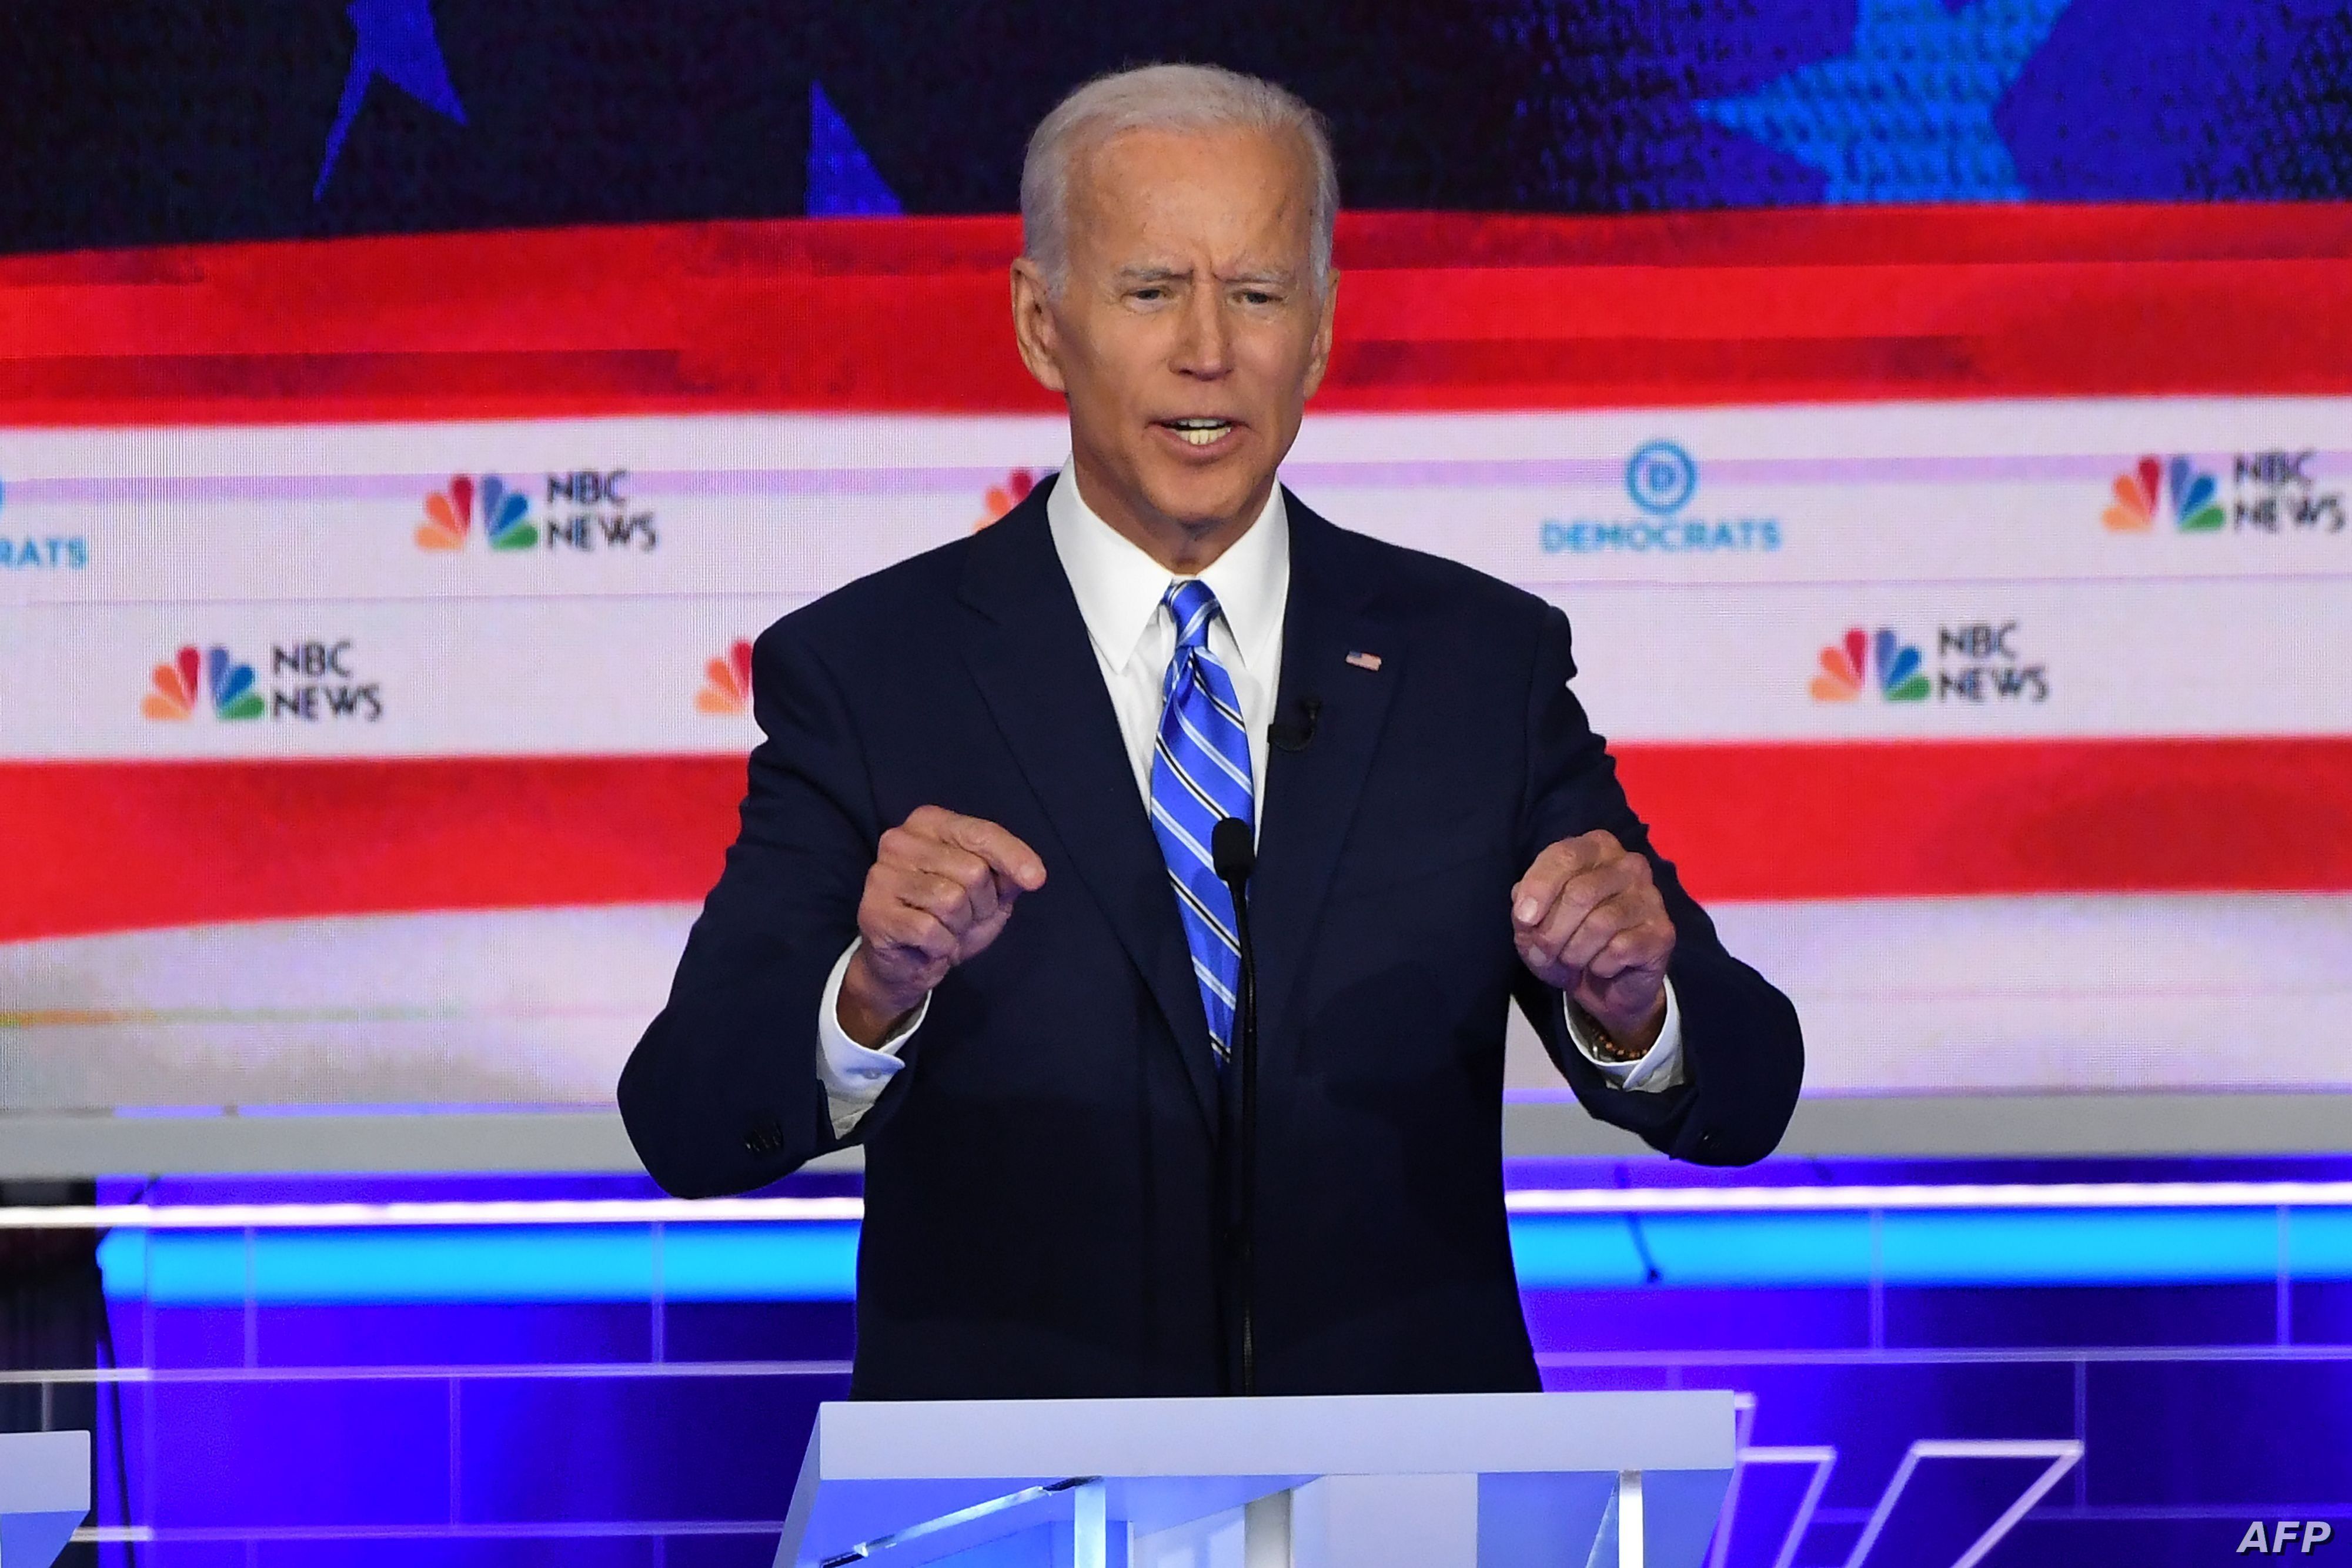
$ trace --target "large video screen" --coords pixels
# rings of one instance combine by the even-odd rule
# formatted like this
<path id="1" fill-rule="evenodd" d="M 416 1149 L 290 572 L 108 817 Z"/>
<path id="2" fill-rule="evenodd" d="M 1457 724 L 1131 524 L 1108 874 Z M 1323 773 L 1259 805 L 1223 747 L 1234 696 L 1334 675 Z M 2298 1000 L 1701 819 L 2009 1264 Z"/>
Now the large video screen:
<path id="1" fill-rule="evenodd" d="M 598 379 L 574 365 L 435 390 L 415 369 L 320 368 L 257 337 L 448 335 L 396 279 L 320 321 L 280 327 L 267 299 L 339 267 L 383 278 L 472 238 L 200 251 L 170 313 L 91 316 L 124 340 L 209 322 L 216 355 L 196 392 L 57 382 L 19 398 L 0 447 L 0 1111 L 605 1106 L 729 841 L 751 744 L 750 640 L 774 619 L 852 578 L 989 524 L 1066 455 L 1062 423 L 1011 360 L 1000 292 L 1013 231 L 992 219 L 908 262 L 904 225 L 820 236 L 791 225 L 668 233 L 669 269 L 743 291 L 660 294 L 577 330 L 625 339 L 661 298 L 668 358 Z M 1342 525 L 1467 562 L 1560 605 L 1575 627 L 1579 689 L 1641 810 L 1738 951 L 1797 999 L 1815 1096 L 2007 1092 L 2352 1088 L 2352 399 L 2282 393 L 2126 396 L 2040 337 L 2068 308 L 2032 255 L 2001 271 L 2002 293 L 1914 267 L 1906 302 L 1854 303 L 1850 268 L 1810 260 L 1675 270 L 1583 252 L 1591 229 L 1465 219 L 1351 226 L 1342 240 L 1341 357 L 1285 473 L 1299 497 Z M 1847 312 L 1818 355 L 1611 360 L 1637 288 L 1726 340 L 1738 313 Z M 1978 333 L 1978 349 L 1906 381 L 1846 340 L 1900 338 L 1901 317 Z M 467 310 L 501 331 L 549 300 L 528 255 Z M 121 286 L 42 264 L 67 316 Z M 1559 1092 L 1539 1053 L 1519 1051 L 1517 1090 Z M 1501 235 L 1515 255 L 1436 266 Z"/>

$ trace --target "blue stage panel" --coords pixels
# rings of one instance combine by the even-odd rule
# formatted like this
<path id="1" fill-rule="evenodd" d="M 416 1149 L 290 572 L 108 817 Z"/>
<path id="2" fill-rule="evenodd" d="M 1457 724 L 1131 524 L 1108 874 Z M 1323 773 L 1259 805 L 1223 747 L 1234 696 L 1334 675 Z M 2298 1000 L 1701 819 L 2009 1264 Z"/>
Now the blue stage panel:
<path id="1" fill-rule="evenodd" d="M 1673 1351 L 1701 1345 L 1713 1349 L 1800 1351 L 1866 1348 L 1870 1340 L 1869 1291 L 1857 1286 L 1756 1290 L 1697 1287 L 1666 1289 L 1639 1286 L 1621 1289 L 1523 1290 L 1523 1311 L 1537 1352 Z"/>
<path id="2" fill-rule="evenodd" d="M 2290 1291 L 2290 1339 L 2294 1344 L 2352 1347 L 2352 1282 L 2334 1281 L 2295 1283 Z"/>
<path id="3" fill-rule="evenodd" d="M 1824 1509 L 1867 1508 L 1874 1505 L 1911 1443 L 1921 1438 L 2067 1438 L 2075 1436 L 2074 1369 L 2067 1363 L 1978 1362 L 1711 1363 L 1696 1356 L 1675 1368 L 1679 1387 L 1730 1388 L 1756 1395 L 1757 1409 L 1748 1441 L 1761 1445 L 1834 1444 L 1841 1455 L 1822 1501 Z"/>
<path id="4" fill-rule="evenodd" d="M 2352 1280 L 2352 1209 L 2308 1208 L 2290 1211 L 2287 1221 L 2287 1248 L 2289 1270 L 2300 1279 Z"/>
<path id="5" fill-rule="evenodd" d="M 1678 1215 L 1642 1216 L 1639 1234 L 1656 1264 L 1661 1282 L 1677 1285 L 1766 1287 L 1861 1284 L 1869 1282 L 1873 1270 L 1872 1220 L 1866 1213 Z"/>
<path id="6" fill-rule="evenodd" d="M 731 1224 L 673 1226 L 665 1229 L 661 1252 L 662 1286 L 666 1298 L 674 1301 L 836 1301 L 851 1299 L 855 1291 L 858 1226 L 846 1222 L 816 1222 L 786 1225 Z"/>
<path id="7" fill-rule="evenodd" d="M 344 1302 L 263 1306 L 256 1311 L 256 1357 L 261 1365 L 288 1367 L 629 1363 L 652 1359 L 653 1312 L 648 1302 L 638 1301 L 509 1303 L 498 1301 Z"/>
<path id="8" fill-rule="evenodd" d="M 2244 1360 L 2106 1362 L 2087 1368 L 2089 1501 L 2101 1506 L 2258 1505 L 2277 1517 L 2305 1517 L 2294 1511 L 2352 1500 L 2352 1365 L 2340 1362 Z"/>
<path id="9" fill-rule="evenodd" d="M 372 1541 L 291 1541 L 261 1542 L 255 1559 L 238 1558 L 237 1568 L 663 1568 L 665 1561 L 657 1552 L 657 1538 L 650 1536 L 572 1537 L 540 1539 L 407 1539 Z M 767 1568 L 775 1552 L 772 1540 L 758 1559 L 758 1568 Z M 162 1558 L 163 1568 L 179 1568 L 175 1555 Z M 671 1554 L 666 1563 L 677 1565 L 680 1559 Z"/>
<path id="10" fill-rule="evenodd" d="M 847 1301 L 670 1301 L 664 1307 L 664 1359 L 673 1363 L 772 1360 L 783 1356 L 797 1360 L 849 1361 L 855 1348 L 855 1308 Z"/>
<path id="11" fill-rule="evenodd" d="M 1871 1285 L 1944 1287 L 2163 1285 L 2274 1281 L 2280 1274 L 2280 1229 L 2275 1209 L 1972 1210 L 1885 1213 L 1876 1222 L 1862 1212 L 1516 1216 L 1510 1226 L 1520 1285 L 1529 1291 L 1635 1288 L 1645 1284 L 1715 1289 Z M 116 1230 L 100 1248 L 110 1293 L 175 1306 L 241 1304 L 247 1291 L 267 1303 L 647 1301 L 655 1295 L 656 1247 L 647 1226 L 620 1224 L 255 1231 L 249 1245 L 242 1233 Z M 848 1301 L 855 1292 L 857 1226 L 850 1221 L 668 1225 L 658 1246 L 661 1296 L 678 1301 Z M 2294 1276 L 2303 1281 L 2352 1278 L 2352 1214 L 2324 1209 L 2294 1214 L 2290 1242 Z"/>
<path id="12" fill-rule="evenodd" d="M 450 1518 L 450 1386 L 442 1381 L 323 1380 L 155 1384 L 125 1402 L 128 1437 L 153 1455 L 156 1468 L 152 1522 L 159 1527 L 376 1526 L 444 1523 Z M 152 1427 L 140 1412 L 152 1408 Z"/>
<path id="13" fill-rule="evenodd" d="M 111 1275 L 107 1277 L 109 1322 L 116 1364 L 181 1367 L 235 1366 L 243 1364 L 247 1354 L 247 1315 L 242 1304 L 188 1306 L 159 1304 L 135 1293 L 118 1293 Z"/>
<path id="14" fill-rule="evenodd" d="M 1937 1287 L 1889 1287 L 1884 1297 L 1885 1340 L 1890 1347 L 2021 1349 L 2025 1348 L 2269 1344 L 2277 1339 L 2277 1288 L 2274 1281 L 2242 1283 L 2180 1283 L 2158 1285 L 1983 1285 Z"/>
<path id="15" fill-rule="evenodd" d="M 770 1568 L 773 1555 L 773 1543 L 742 1537 L 672 1537 L 667 1542 L 663 1568 Z"/>
<path id="16" fill-rule="evenodd" d="M 643 1520 L 757 1521 L 782 1519 L 818 1402 L 846 1397 L 845 1375 L 604 1377 L 475 1380 L 463 1385 L 458 1428 L 460 1521 L 468 1523 L 526 1523 L 562 1521 Z"/>
<path id="17" fill-rule="evenodd" d="M 1880 1246 L 1886 1281 L 1918 1285 L 2115 1284 L 2276 1280 L 2280 1266 L 2277 1211 L 2263 1208 L 2121 1211 L 1977 1210 L 1888 1214 Z"/>
<path id="18" fill-rule="evenodd" d="M 1579 1216 L 1519 1217 L 1511 1222 L 1511 1240 L 1518 1281 L 1523 1291 L 1627 1287 L 1642 1284 L 1650 1273 L 1625 1219 L 1613 1216 Z"/>

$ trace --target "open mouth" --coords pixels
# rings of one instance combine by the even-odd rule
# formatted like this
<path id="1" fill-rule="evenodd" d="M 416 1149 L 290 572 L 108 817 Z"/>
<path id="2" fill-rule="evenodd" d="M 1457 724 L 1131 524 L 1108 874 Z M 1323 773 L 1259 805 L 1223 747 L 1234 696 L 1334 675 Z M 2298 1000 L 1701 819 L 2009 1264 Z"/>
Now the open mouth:
<path id="1" fill-rule="evenodd" d="M 1235 428 L 1234 422 L 1225 419 L 1203 416 L 1190 416 L 1163 422 L 1164 426 L 1171 431 L 1187 444 L 1198 448 L 1209 447 L 1223 439 Z"/>

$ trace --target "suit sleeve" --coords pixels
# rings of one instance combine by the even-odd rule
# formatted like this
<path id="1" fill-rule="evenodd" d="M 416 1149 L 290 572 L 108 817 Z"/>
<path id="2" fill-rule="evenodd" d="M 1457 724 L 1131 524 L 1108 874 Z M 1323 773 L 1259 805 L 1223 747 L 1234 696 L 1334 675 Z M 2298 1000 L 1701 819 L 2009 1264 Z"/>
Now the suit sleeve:
<path id="1" fill-rule="evenodd" d="M 1517 999 L 1579 1098 L 1592 1115 L 1632 1131 L 1664 1154 L 1703 1165 L 1743 1165 L 1763 1158 L 1777 1145 L 1795 1108 L 1802 1074 L 1802 1043 L 1796 1010 L 1780 991 L 1725 949 L 1708 915 L 1683 888 L 1674 866 L 1658 853 L 1617 780 L 1614 763 L 1568 685 L 1575 673 L 1568 621 L 1556 608 L 1547 607 L 1538 639 L 1528 700 L 1528 776 L 1519 852 L 1523 865 L 1554 841 L 1601 828 L 1649 861 L 1677 937 L 1668 969 L 1681 1015 L 1685 1082 L 1662 1094 L 1629 1093 L 1609 1083 L 1569 1039 L 1561 994 L 1520 967 L 1515 985 Z"/>
<path id="2" fill-rule="evenodd" d="M 738 835 L 690 935 L 666 1005 L 634 1050 L 620 1080 L 618 1100 L 626 1129 L 642 1161 L 662 1187 L 682 1197 L 745 1192 L 778 1180 L 813 1157 L 853 1140 L 835 1138 L 814 1064 L 817 1013 L 829 973 L 856 933 L 856 909 L 880 832 L 861 749 L 838 688 L 787 620 L 761 634 L 754 654 L 754 712 L 767 738 L 751 753 Z"/>

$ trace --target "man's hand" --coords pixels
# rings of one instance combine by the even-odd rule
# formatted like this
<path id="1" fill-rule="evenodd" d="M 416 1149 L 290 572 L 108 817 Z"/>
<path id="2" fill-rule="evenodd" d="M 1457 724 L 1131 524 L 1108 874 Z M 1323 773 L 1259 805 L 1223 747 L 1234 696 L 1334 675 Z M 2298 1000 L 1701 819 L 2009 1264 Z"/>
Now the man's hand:
<path id="1" fill-rule="evenodd" d="M 1676 936 L 1645 857 L 1629 852 L 1606 831 L 1595 831 L 1545 848 L 1512 892 L 1514 937 L 1523 961 L 1538 977 L 1565 992 L 1624 1050 L 1645 1051 L 1655 1042 L 1664 1018 L 1664 977 Z"/>
<path id="2" fill-rule="evenodd" d="M 879 840 L 878 858 L 868 873 L 858 910 L 859 947 L 847 967 L 836 1008 L 836 1018 L 848 1038 L 871 1050 L 955 967 L 984 951 L 1003 931 L 1021 894 L 1042 888 L 1047 876 L 1040 856 L 1022 841 L 994 822 L 924 805 Z"/>

